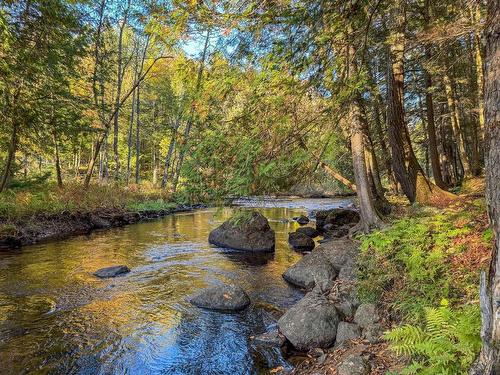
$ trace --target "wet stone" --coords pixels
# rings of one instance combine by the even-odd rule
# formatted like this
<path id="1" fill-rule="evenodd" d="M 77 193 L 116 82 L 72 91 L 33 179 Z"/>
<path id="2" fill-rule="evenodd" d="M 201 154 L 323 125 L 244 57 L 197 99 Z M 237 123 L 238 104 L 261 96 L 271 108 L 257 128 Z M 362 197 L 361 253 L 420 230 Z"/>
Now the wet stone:
<path id="1" fill-rule="evenodd" d="M 110 278 L 122 275 L 127 273 L 131 271 L 130 270 L 127 266 L 123 265 L 119 265 L 117 266 L 113 266 L 100 269 L 94 272 L 94 276 L 101 278 Z"/>

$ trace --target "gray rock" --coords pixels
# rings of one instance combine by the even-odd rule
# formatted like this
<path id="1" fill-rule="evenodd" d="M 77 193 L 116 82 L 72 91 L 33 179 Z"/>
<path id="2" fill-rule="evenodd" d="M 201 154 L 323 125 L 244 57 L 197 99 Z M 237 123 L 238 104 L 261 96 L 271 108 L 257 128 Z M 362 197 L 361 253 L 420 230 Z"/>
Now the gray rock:
<path id="1" fill-rule="evenodd" d="M 321 294 L 311 292 L 288 310 L 278 321 L 279 329 L 292 344 L 296 349 L 305 351 L 314 348 L 326 348 L 331 346 L 335 341 L 339 318 L 336 310 L 333 304 Z"/>
<path id="2" fill-rule="evenodd" d="M 378 343 L 381 341 L 381 337 L 383 333 L 383 329 L 381 325 L 378 323 L 374 323 L 363 329 L 363 335 L 364 337 L 369 343 L 374 344 Z"/>
<path id="3" fill-rule="evenodd" d="M 358 245 L 351 240 L 347 239 L 338 239 L 340 240 L 330 241 L 327 245 L 320 247 L 315 250 L 319 253 L 334 266 L 338 272 L 347 262 L 353 261 L 357 258 L 358 252 Z"/>
<path id="4" fill-rule="evenodd" d="M 190 302 L 197 307 L 222 311 L 236 311 L 245 309 L 250 304 L 250 300 L 246 292 L 239 286 L 231 284 L 221 284 L 201 291 L 190 299 Z"/>
<path id="5" fill-rule="evenodd" d="M 380 318 L 379 317 L 375 304 L 361 304 L 358 308 L 354 316 L 354 322 L 358 323 L 362 328 L 366 328 L 378 322 Z"/>
<path id="6" fill-rule="evenodd" d="M 231 220 L 225 221 L 222 225 L 210 232 L 209 238 L 209 242 L 217 246 L 239 250 L 257 252 L 269 252 L 274 251 L 275 245 L 275 233 L 270 227 L 267 219 L 260 213 L 253 211 L 251 218 L 248 222 L 234 224 Z"/>
<path id="7" fill-rule="evenodd" d="M 306 255 L 295 264 L 286 270 L 283 276 L 284 279 L 292 284 L 302 288 L 312 289 L 316 283 L 332 282 L 337 277 L 337 272 L 331 263 L 325 259 L 323 254 L 314 249 L 314 251 Z"/>
<path id="8" fill-rule="evenodd" d="M 349 340 L 355 339 L 361 337 L 361 329 L 357 324 L 353 323 L 344 322 L 340 322 L 338 326 L 336 339 L 335 346 L 339 346 Z"/>
<path id="9" fill-rule="evenodd" d="M 300 225 L 304 225 L 310 222 L 309 218 L 303 215 L 301 215 L 301 216 L 295 219 Z"/>
<path id="10" fill-rule="evenodd" d="M 286 339 L 285 338 L 282 334 L 277 331 L 279 330 L 275 330 L 273 331 L 267 332 L 257 335 L 252 338 L 252 342 L 256 345 L 266 346 L 271 347 L 280 347 L 284 345 Z"/>
<path id="11" fill-rule="evenodd" d="M 341 238 L 347 236 L 349 233 L 349 229 L 344 227 L 339 227 L 341 228 L 334 228 L 326 230 L 324 236 L 327 238 Z"/>
<path id="12" fill-rule="evenodd" d="M 288 240 L 288 242 L 294 250 L 301 251 L 311 251 L 315 246 L 314 240 L 310 237 L 303 233 L 299 232 L 292 232 L 294 233 L 289 233 Z"/>
<path id="13" fill-rule="evenodd" d="M 364 375 L 368 374 L 370 370 L 370 366 L 364 358 L 359 355 L 354 354 L 347 357 L 343 360 L 341 362 L 337 367 L 337 375 Z"/>
<path id="14" fill-rule="evenodd" d="M 344 281 L 348 281 L 352 282 L 357 281 L 358 277 L 357 278 L 358 269 L 356 264 L 354 260 L 347 260 L 345 264 L 342 267 L 339 272 L 338 279 Z"/>
<path id="15" fill-rule="evenodd" d="M 359 305 L 359 301 L 357 297 L 357 292 L 355 284 L 347 282 L 343 283 L 340 283 L 336 289 L 330 295 L 330 299 L 332 299 L 337 309 L 341 315 L 345 318 L 349 318 L 353 316 L 356 310 Z"/>
<path id="16" fill-rule="evenodd" d="M 94 275 L 100 278 L 109 278 L 114 277 L 128 273 L 130 270 L 127 266 L 123 265 L 119 265 L 117 266 L 113 266 L 100 269 L 94 272 Z"/>
<path id="17" fill-rule="evenodd" d="M 320 235 L 320 234 L 315 228 L 307 226 L 303 227 L 301 227 L 296 230 L 297 233 L 302 233 L 311 238 L 314 238 Z"/>

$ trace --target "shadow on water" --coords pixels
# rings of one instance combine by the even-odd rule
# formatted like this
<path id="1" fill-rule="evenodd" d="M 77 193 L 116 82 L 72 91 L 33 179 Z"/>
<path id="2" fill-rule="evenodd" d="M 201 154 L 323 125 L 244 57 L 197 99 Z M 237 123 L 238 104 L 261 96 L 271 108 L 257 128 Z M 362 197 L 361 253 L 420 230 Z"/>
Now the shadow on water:
<path id="1" fill-rule="evenodd" d="M 248 338 L 265 330 L 261 312 L 266 305 L 281 311 L 298 300 L 303 294 L 284 282 L 280 275 L 301 257 L 287 246 L 287 234 L 298 226 L 291 218 L 321 208 L 347 205 L 350 201 L 329 199 L 293 200 L 280 199 L 276 200 L 248 200 L 241 204 L 257 208 L 267 217 L 276 233 L 276 253 L 253 255 L 210 246 L 207 242 L 209 231 L 231 216 L 232 208 L 202 210 L 189 213 L 181 213 L 156 221 L 138 224 L 56 242 L 27 247 L 21 251 L 0 253 L 0 373 L 151 374 L 250 374 L 265 373 L 267 367 L 284 363 L 277 353 L 262 353 L 256 358 Z M 222 281 L 232 281 L 240 284 L 250 295 L 253 304 L 246 311 L 234 314 L 223 314 L 194 308 L 185 300 L 202 288 Z M 125 276 L 107 280 L 96 279 L 92 274 L 96 269 L 117 264 L 126 264 L 133 270 Z"/>

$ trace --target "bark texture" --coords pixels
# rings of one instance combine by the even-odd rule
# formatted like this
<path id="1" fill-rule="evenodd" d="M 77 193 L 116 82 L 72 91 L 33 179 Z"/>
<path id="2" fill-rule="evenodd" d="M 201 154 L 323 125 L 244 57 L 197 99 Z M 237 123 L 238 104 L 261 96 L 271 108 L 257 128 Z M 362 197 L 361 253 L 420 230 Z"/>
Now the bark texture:
<path id="1" fill-rule="evenodd" d="M 470 374 L 478 375 L 480 374 L 491 375 L 500 373 L 500 261 L 499 253 L 500 249 L 500 0 L 489 0 L 488 5 L 488 17 L 486 35 L 486 42 L 485 98 L 486 152 L 486 197 L 490 222 L 494 235 L 494 242 L 488 278 L 485 274 L 482 275 L 480 297 L 482 320 L 481 336 L 483 344 L 481 352 L 477 360 L 470 370 Z"/>

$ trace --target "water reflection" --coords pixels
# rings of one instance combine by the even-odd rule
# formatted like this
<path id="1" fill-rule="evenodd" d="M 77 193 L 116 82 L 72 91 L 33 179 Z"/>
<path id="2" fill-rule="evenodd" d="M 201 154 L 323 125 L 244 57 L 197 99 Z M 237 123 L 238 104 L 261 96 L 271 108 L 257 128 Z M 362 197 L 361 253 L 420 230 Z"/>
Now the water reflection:
<path id="1" fill-rule="evenodd" d="M 287 233 L 295 229 L 297 223 L 281 221 L 304 213 L 318 206 L 336 206 L 347 202 L 331 200 L 301 200 L 294 209 L 293 202 L 287 201 L 274 207 L 263 203 L 262 213 L 269 218 L 277 236 L 276 253 L 252 255 L 209 246 L 207 240 L 209 231 L 229 217 L 232 209 L 211 209 L 175 215 L 159 220 L 106 231 L 63 241 L 28 247 L 21 250 L 0 254 L 0 373 L 151 374 L 253 374 L 265 370 L 260 362 L 256 362 L 247 338 L 264 330 L 260 312 L 265 304 L 285 308 L 300 298 L 300 292 L 286 284 L 280 275 L 301 256 L 288 248 Z M 254 302 L 249 309 L 237 314 L 221 314 L 195 308 L 185 301 L 189 295 L 220 280 L 239 282 Z M 125 276 L 107 280 L 98 279 L 91 275 L 96 269 L 116 264 L 126 264 L 133 270 Z M 251 206 L 260 206 L 254 200 Z"/>

